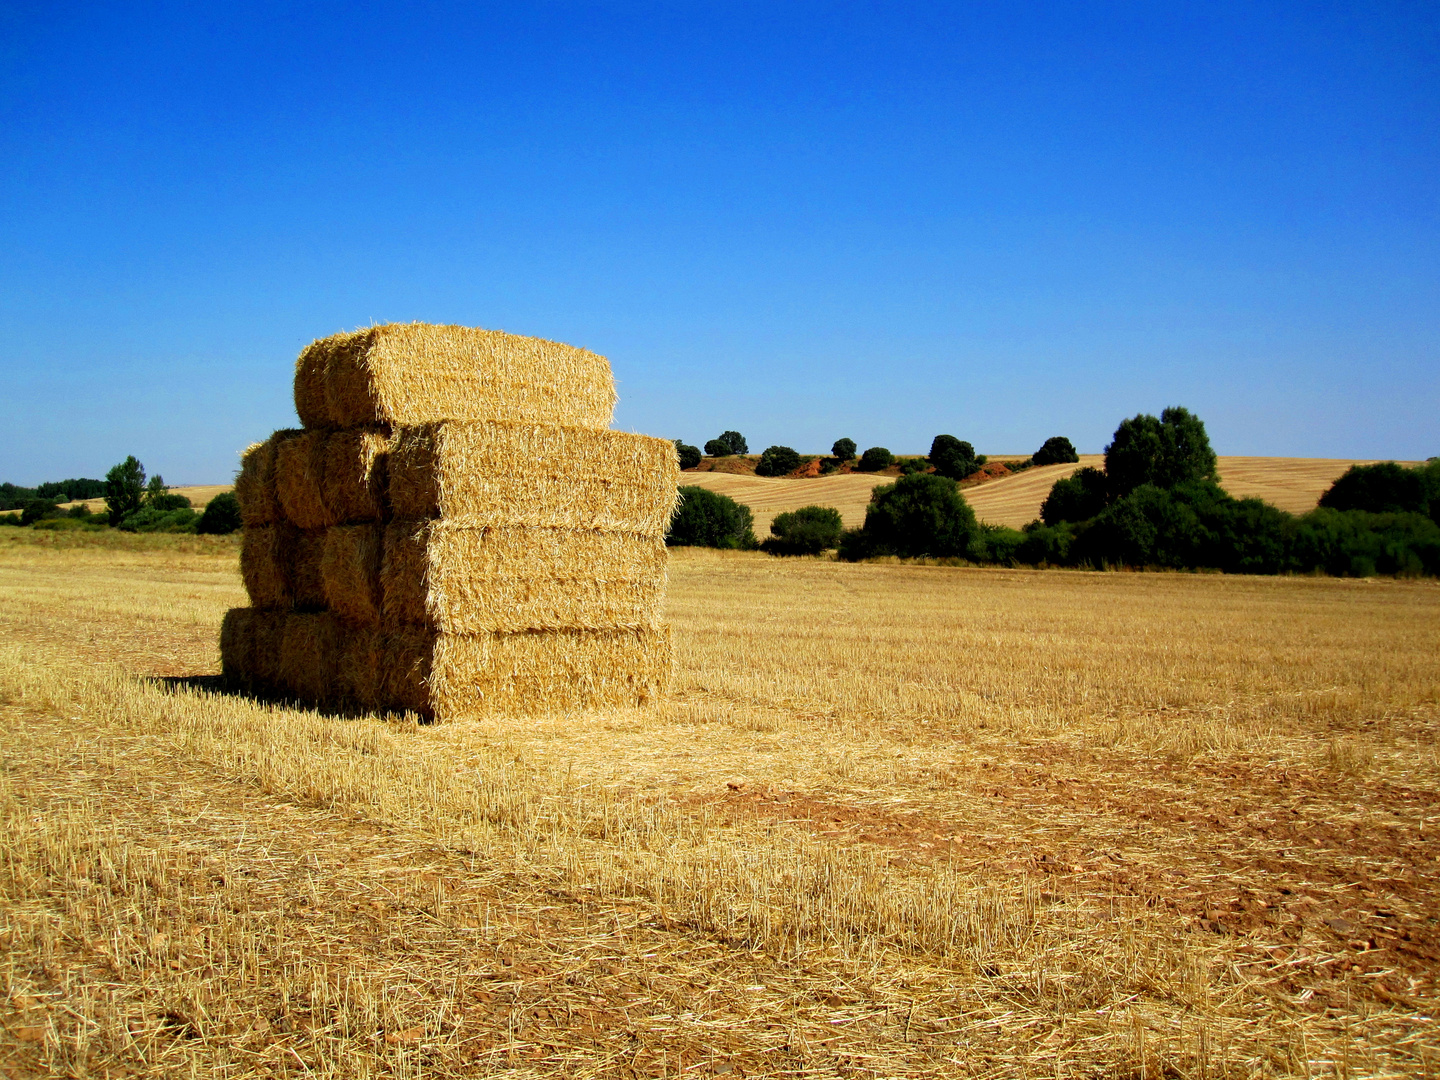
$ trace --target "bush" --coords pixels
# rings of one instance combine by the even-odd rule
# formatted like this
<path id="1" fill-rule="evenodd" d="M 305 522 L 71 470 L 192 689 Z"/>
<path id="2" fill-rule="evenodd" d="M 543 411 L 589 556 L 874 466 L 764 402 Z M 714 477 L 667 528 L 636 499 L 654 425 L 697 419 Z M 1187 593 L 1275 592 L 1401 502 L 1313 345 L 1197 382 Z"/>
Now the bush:
<path id="1" fill-rule="evenodd" d="M 1078 462 L 1079 458 L 1071 442 L 1067 437 L 1057 436 L 1047 439 L 1040 449 L 1035 452 L 1031 459 L 1035 465 L 1046 465 Z"/>
<path id="2" fill-rule="evenodd" d="M 840 463 L 848 462 L 856 459 L 857 451 L 857 446 L 854 440 L 849 438 L 842 438 L 835 441 L 831 450 L 832 456 Z"/>
<path id="3" fill-rule="evenodd" d="M 29 526 L 47 518 L 59 517 L 60 512 L 55 502 L 49 499 L 38 498 L 30 500 L 25 504 L 20 519 L 20 523 L 25 526 Z"/>
<path id="4" fill-rule="evenodd" d="M 800 455 L 793 448 L 782 446 L 770 446 L 765 450 L 756 466 L 755 475 L 763 477 L 778 477 L 787 475 L 800 467 L 801 461 Z"/>
<path id="5" fill-rule="evenodd" d="M 1372 465 L 1351 466 L 1319 499 L 1320 507 L 1337 510 L 1358 510 L 1370 513 L 1417 513 L 1435 516 L 1435 503 L 1440 500 L 1440 462 L 1432 462 L 1417 468 L 1405 468 L 1394 462 L 1384 462 Z"/>
<path id="6" fill-rule="evenodd" d="M 1145 483 L 1164 489 L 1195 480 L 1217 480 L 1216 456 L 1212 450 L 1202 421 L 1182 407 L 1165 408 L 1158 420 L 1152 415 L 1142 414 L 1121 422 L 1105 452 L 1105 471 L 1111 498 L 1119 498 Z"/>
<path id="7" fill-rule="evenodd" d="M 720 456 L 737 455 L 748 453 L 748 445 L 743 435 L 735 431 L 725 431 L 715 439 L 708 441 L 705 446 L 705 451 L 707 455 L 719 457 Z"/>
<path id="8" fill-rule="evenodd" d="M 117 526 L 128 515 L 140 509 L 145 488 L 145 471 L 140 462 L 132 455 L 110 469 L 106 477 L 106 503 L 110 526 Z"/>
<path id="9" fill-rule="evenodd" d="M 199 516 L 194 510 L 188 507 L 164 510 L 151 506 L 145 506 L 128 514 L 120 521 L 118 527 L 121 531 L 146 533 L 155 532 L 195 532 Z"/>
<path id="10" fill-rule="evenodd" d="M 728 443 L 718 439 L 713 439 L 706 442 L 704 449 L 705 455 L 713 457 L 718 457 L 729 456 L 732 452 Z"/>
<path id="11" fill-rule="evenodd" d="M 873 472 L 882 470 L 890 466 L 894 461 L 894 456 L 888 449 L 881 447 L 871 447 L 864 451 L 857 467 L 860 471 Z"/>
<path id="12" fill-rule="evenodd" d="M 216 496 L 207 504 L 196 525 L 195 532 L 203 534 L 221 535 L 233 533 L 242 527 L 241 508 L 237 498 L 232 492 L 225 492 Z"/>
<path id="13" fill-rule="evenodd" d="M 842 521 L 838 511 L 830 507 L 808 506 L 792 512 L 778 514 L 770 526 L 771 536 L 760 545 L 763 551 L 776 555 L 814 555 L 839 545 L 842 532 Z"/>
<path id="14" fill-rule="evenodd" d="M 704 546 L 733 549 L 751 549 L 757 546 L 753 531 L 753 513 L 749 508 L 729 497 L 698 486 L 682 486 L 679 490 L 681 501 L 666 537 L 666 544 L 673 546 Z"/>
<path id="15" fill-rule="evenodd" d="M 902 556 L 967 557 L 980 531 L 974 514 L 953 480 L 933 474 L 913 474 L 902 477 L 893 484 L 877 487 L 872 495 L 860 541 L 852 541 L 851 550 L 865 549 L 868 554 L 890 554 Z"/>
<path id="16" fill-rule="evenodd" d="M 82 520 L 86 520 L 92 516 L 91 512 L 87 506 L 83 503 L 78 503 L 65 511 L 65 515 L 70 518 Z"/>
<path id="17" fill-rule="evenodd" d="M 1014 554 L 1017 561 L 1033 565 L 1047 564 L 1064 565 L 1070 562 L 1070 551 L 1075 535 L 1075 527 L 1067 523 L 1048 525 L 1035 520 L 1023 529 L 1024 539 Z"/>
<path id="18" fill-rule="evenodd" d="M 956 480 L 964 479 L 973 474 L 984 461 L 977 461 L 973 446 L 968 442 L 947 434 L 941 434 L 933 438 L 928 459 L 938 474 Z"/>
<path id="19" fill-rule="evenodd" d="M 145 506 L 162 511 L 168 511 L 192 508 L 193 504 L 188 497 L 175 493 L 166 491 L 156 495 L 147 495 Z"/>
<path id="20" fill-rule="evenodd" d="M 1020 552 L 1028 538 L 1025 533 L 1008 527 L 986 525 L 982 524 L 975 542 L 971 545 L 971 557 L 979 561 L 1008 564 L 1020 561 Z"/>
<path id="21" fill-rule="evenodd" d="M 1064 521 L 1077 522 L 1090 519 L 1104 510 L 1107 500 L 1107 479 L 1104 473 L 1092 467 L 1079 469 L 1070 476 L 1056 481 L 1041 507 L 1041 520 L 1047 525 L 1054 525 Z"/>
<path id="22" fill-rule="evenodd" d="M 0 515 L 0 527 L 7 526 L 19 527 L 21 524 L 21 515 L 13 513 L 4 513 Z"/>
<path id="23" fill-rule="evenodd" d="M 898 460 L 898 466 L 899 470 L 902 475 L 909 475 L 915 473 L 928 472 L 930 467 L 928 461 L 923 458 L 906 458 Z"/>
<path id="24" fill-rule="evenodd" d="M 1345 511 L 1322 507 L 1296 520 L 1290 545 L 1290 569 L 1303 571 L 1319 569 L 1336 576 L 1368 576 L 1377 573 L 1413 575 L 1420 574 L 1440 575 L 1440 524 L 1417 513 L 1372 513 L 1361 510 Z"/>
<path id="25" fill-rule="evenodd" d="M 702 458 L 700 449 L 692 445 L 686 444 L 677 439 L 675 443 L 679 465 L 681 470 L 692 469 L 698 466 Z"/>

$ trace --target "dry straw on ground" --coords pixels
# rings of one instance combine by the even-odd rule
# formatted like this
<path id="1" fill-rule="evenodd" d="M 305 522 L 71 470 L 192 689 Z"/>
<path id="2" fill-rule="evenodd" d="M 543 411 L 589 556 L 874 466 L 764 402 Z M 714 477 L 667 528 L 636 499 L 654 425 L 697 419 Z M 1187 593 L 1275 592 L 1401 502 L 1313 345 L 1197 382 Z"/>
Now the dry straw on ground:
<path id="1" fill-rule="evenodd" d="M 386 324 L 319 340 L 303 350 L 296 367 L 295 394 L 297 411 L 306 427 L 346 429 L 379 425 L 409 425 L 440 420 L 511 420 L 608 428 L 616 399 L 610 368 L 604 357 L 563 344 L 491 330 L 418 324 Z"/>
<path id="2" fill-rule="evenodd" d="M 393 516 L 404 521 L 438 517 L 458 527 L 520 526 L 617 531 L 663 537 L 674 508 L 679 471 L 674 445 L 666 440 L 628 433 L 498 422 L 490 423 L 422 425 L 397 432 L 389 461 L 389 499 Z"/>
<path id="3" fill-rule="evenodd" d="M 462 529 L 443 522 L 401 522 L 386 527 L 381 588 L 387 623 L 426 625 L 448 633 L 565 629 L 649 628 L 660 624 L 664 595 L 667 552 L 662 538 L 628 533 L 540 528 Z"/>

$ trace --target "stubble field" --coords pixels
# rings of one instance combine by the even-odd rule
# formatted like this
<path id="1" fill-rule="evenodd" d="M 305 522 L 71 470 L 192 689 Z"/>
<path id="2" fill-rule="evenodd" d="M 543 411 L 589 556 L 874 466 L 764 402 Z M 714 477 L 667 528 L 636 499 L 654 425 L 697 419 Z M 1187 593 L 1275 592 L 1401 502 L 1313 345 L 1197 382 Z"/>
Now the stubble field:
<path id="1" fill-rule="evenodd" d="M 5 995 L 0 1067 L 11 1078 L 43 1075 L 310 1076 L 1416 1076 L 1439 1072 L 1440 854 L 1440 586 L 1427 582 L 1018 571 L 778 560 L 745 553 L 677 552 L 670 565 L 678 669 L 670 698 L 650 710 L 420 726 L 394 719 L 328 716 L 227 695 L 215 677 L 220 614 L 243 600 L 232 541 L 7 531 L 0 538 L 0 836 L 0 989 Z"/>

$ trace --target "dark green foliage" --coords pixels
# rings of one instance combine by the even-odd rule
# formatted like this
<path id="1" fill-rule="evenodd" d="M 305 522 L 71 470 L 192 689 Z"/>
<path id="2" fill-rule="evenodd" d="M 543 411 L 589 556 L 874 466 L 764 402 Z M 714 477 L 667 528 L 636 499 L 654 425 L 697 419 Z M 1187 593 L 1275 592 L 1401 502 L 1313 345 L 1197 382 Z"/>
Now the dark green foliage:
<path id="1" fill-rule="evenodd" d="M 237 498 L 232 492 L 225 492 L 216 496 L 207 504 L 196 525 L 196 533 L 221 535 L 232 533 L 240 529 L 242 524 L 240 506 Z"/>
<path id="2" fill-rule="evenodd" d="M 1057 436 L 1047 439 L 1040 449 L 1036 451 L 1031 460 L 1036 465 L 1046 465 L 1078 462 L 1079 458 L 1072 443 L 1067 437 Z"/>
<path id="3" fill-rule="evenodd" d="M 778 514 L 770 526 L 771 536 L 761 543 L 762 550 L 774 555 L 812 555 L 839 546 L 842 530 L 842 521 L 838 511 L 830 507 L 808 506 L 792 512 Z"/>
<path id="4" fill-rule="evenodd" d="M 194 532 L 200 516 L 192 509 L 187 507 L 167 510 L 152 506 L 144 506 L 124 516 L 118 526 L 120 530 L 128 532 Z"/>
<path id="5" fill-rule="evenodd" d="M 748 445 L 743 435 L 736 431 L 723 431 L 713 442 L 719 442 L 728 447 L 728 454 L 740 455 L 748 453 Z M 709 453 L 709 443 L 707 443 L 707 453 Z"/>
<path id="6" fill-rule="evenodd" d="M 713 439 L 706 442 L 704 449 L 705 454 L 712 457 L 718 457 L 729 456 L 732 452 L 728 443 L 718 439 Z"/>
<path id="7" fill-rule="evenodd" d="M 88 508 L 84 503 L 77 503 L 69 508 L 65 513 L 67 517 L 80 520 L 87 520 L 93 516 Z"/>
<path id="8" fill-rule="evenodd" d="M 930 467 L 929 462 L 923 458 L 904 458 L 898 460 L 898 467 L 902 475 L 908 475 L 913 473 L 928 472 Z"/>
<path id="9" fill-rule="evenodd" d="M 790 447 L 776 445 L 768 447 L 762 454 L 760 461 L 756 464 L 755 475 L 765 477 L 778 477 L 787 475 L 800 467 L 801 461 L 800 454 Z"/>
<path id="10" fill-rule="evenodd" d="M 1217 479 L 1216 456 L 1210 446 L 1203 422 L 1184 407 L 1167 407 L 1158 419 L 1145 413 L 1121 422 L 1105 452 L 1105 469 L 1111 498 L 1119 498 L 1145 484 L 1166 488 L 1193 480 L 1213 480 Z"/>
<path id="11" fill-rule="evenodd" d="M 899 478 L 894 484 L 877 487 L 873 492 L 863 528 L 863 545 L 871 553 L 903 556 L 968 557 L 980 531 L 972 510 L 961 494 L 955 481 L 937 475 L 917 473 Z"/>
<path id="12" fill-rule="evenodd" d="M 1292 569 L 1304 571 L 1318 569 L 1336 576 L 1368 576 L 1376 573 L 1414 575 L 1440 575 L 1440 524 L 1417 513 L 1371 513 L 1361 510 L 1342 511 L 1329 508 L 1320 508 L 1299 518 L 1294 527 L 1289 560 Z"/>
<path id="13" fill-rule="evenodd" d="M 857 445 L 853 439 L 847 438 L 840 438 L 832 445 L 831 454 L 839 462 L 844 463 L 855 459 L 857 454 Z"/>
<path id="14" fill-rule="evenodd" d="M 140 509 L 145 488 L 145 470 L 133 454 L 107 472 L 105 497 L 110 525 L 117 526 L 128 515 Z"/>
<path id="15" fill-rule="evenodd" d="M 1075 535 L 1075 527 L 1064 522 L 1052 526 L 1033 521 L 1023 529 L 1024 540 L 1015 553 L 1015 561 L 1033 565 L 1067 565 L 1070 561 L 1070 551 Z"/>
<path id="16" fill-rule="evenodd" d="M 844 530 L 841 535 L 838 547 L 839 558 L 845 561 L 859 561 L 875 554 L 863 529 L 858 527 Z"/>
<path id="17" fill-rule="evenodd" d="M 17 527 L 21 525 L 21 515 L 16 513 L 4 513 L 0 515 L 0 526 L 8 526 Z"/>
<path id="18" fill-rule="evenodd" d="M 1070 476 L 1056 481 L 1041 507 L 1041 520 L 1048 526 L 1064 521 L 1077 522 L 1087 520 L 1098 514 L 1105 508 L 1107 500 L 1107 481 L 1104 473 L 1092 467 L 1079 469 Z"/>
<path id="19" fill-rule="evenodd" d="M 0 483 L 0 510 L 10 510 L 23 508 L 24 504 L 36 496 L 35 489 L 31 488 L 20 487 L 9 482 Z"/>
<path id="20" fill-rule="evenodd" d="M 979 528 L 979 533 L 971 548 L 970 557 L 976 561 L 988 562 L 1009 565 L 1019 561 L 1019 553 L 1026 543 L 1027 537 L 1025 533 L 1008 527 L 981 524 Z"/>
<path id="21" fill-rule="evenodd" d="M 1319 500 L 1320 507 L 1338 510 L 1359 510 L 1371 513 L 1419 513 L 1437 517 L 1440 512 L 1440 463 L 1434 460 L 1417 468 L 1405 468 L 1394 462 L 1350 467 Z"/>
<path id="22" fill-rule="evenodd" d="M 928 458 L 938 474 L 956 480 L 964 479 L 976 472 L 983 460 L 977 461 L 973 445 L 946 433 L 933 438 Z"/>
<path id="23" fill-rule="evenodd" d="M 753 531 L 753 515 L 751 509 L 729 497 L 698 486 L 681 486 L 679 490 L 681 501 L 666 538 L 666 543 L 672 546 L 701 546 L 750 549 L 757 546 Z"/>
<path id="24" fill-rule="evenodd" d="M 677 439 L 675 443 L 680 470 L 692 469 L 699 465 L 702 458 L 700 449 L 692 445 L 687 444 Z"/>
<path id="25" fill-rule="evenodd" d="M 163 511 L 169 511 L 190 508 L 192 504 L 188 497 L 170 492 L 161 475 L 157 474 L 151 477 L 146 487 L 143 503 L 145 507 Z"/>
<path id="26" fill-rule="evenodd" d="M 32 525 L 38 521 L 61 516 L 56 504 L 52 499 L 38 498 L 27 501 L 21 514 L 20 523 L 26 526 Z"/>
<path id="27" fill-rule="evenodd" d="M 81 478 L 42 483 L 33 488 L 21 487 L 8 482 L 0 484 L 0 510 L 23 509 L 26 503 L 37 498 L 59 503 L 98 498 L 105 494 L 105 481 Z"/>
<path id="28" fill-rule="evenodd" d="M 857 467 L 859 471 L 873 472 L 882 470 L 890 466 L 894 461 L 894 456 L 887 448 L 879 447 L 871 447 L 864 451 Z"/>

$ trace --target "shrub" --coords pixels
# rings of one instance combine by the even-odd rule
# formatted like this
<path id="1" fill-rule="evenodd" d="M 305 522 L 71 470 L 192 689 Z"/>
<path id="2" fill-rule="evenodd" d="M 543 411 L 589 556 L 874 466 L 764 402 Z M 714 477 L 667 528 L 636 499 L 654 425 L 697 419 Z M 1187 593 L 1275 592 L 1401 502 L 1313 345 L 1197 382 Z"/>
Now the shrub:
<path id="1" fill-rule="evenodd" d="M 237 497 L 231 492 L 225 492 L 214 497 L 206 506 L 195 527 L 196 533 L 219 535 L 230 534 L 240 529 L 242 525 L 241 510 Z"/>
<path id="2" fill-rule="evenodd" d="M 147 495 L 145 506 L 163 511 L 168 511 L 192 508 L 191 500 L 186 496 L 166 491 L 157 495 L 151 496 Z"/>
<path id="3" fill-rule="evenodd" d="M 67 517 L 80 520 L 86 520 L 92 516 L 91 512 L 87 506 L 83 503 L 79 503 L 69 508 L 65 513 Z"/>
<path id="4" fill-rule="evenodd" d="M 909 475 L 915 473 L 928 472 L 930 467 L 928 461 L 923 458 L 905 458 L 898 461 L 898 467 L 902 475 Z"/>
<path id="5" fill-rule="evenodd" d="M 677 439 L 675 443 L 679 465 L 681 470 L 692 469 L 698 466 L 702 458 L 700 449 L 692 445 L 686 444 Z"/>
<path id="6" fill-rule="evenodd" d="M 750 549 L 757 546 L 753 531 L 753 513 L 749 508 L 729 497 L 698 486 L 682 486 L 679 490 L 681 501 L 666 537 L 666 543 L 672 546 L 704 546 L 733 549 L 737 548 Z"/>
<path id="7" fill-rule="evenodd" d="M 894 461 L 894 457 L 888 449 L 881 447 L 872 447 L 865 450 L 857 466 L 860 471 L 872 472 L 882 470 L 890 466 Z"/>
<path id="8" fill-rule="evenodd" d="M 1319 505 L 1324 508 L 1338 510 L 1357 510 L 1373 513 L 1415 513 L 1430 514 L 1432 504 L 1440 495 L 1440 469 L 1431 463 L 1417 468 L 1405 468 L 1394 462 L 1383 462 L 1372 465 L 1351 466 L 1320 498 Z"/>
<path id="9" fill-rule="evenodd" d="M 933 439 L 928 458 L 938 474 L 956 480 L 964 479 L 974 473 L 984 461 L 977 461 L 973 446 L 968 442 L 947 434 L 941 434 Z"/>
<path id="10" fill-rule="evenodd" d="M 801 461 L 800 455 L 793 448 L 782 446 L 770 446 L 765 450 L 756 466 L 755 475 L 763 477 L 777 477 L 786 475 L 800 467 Z"/>
<path id="11" fill-rule="evenodd" d="M 1046 465 L 1078 462 L 1079 458 L 1071 442 L 1067 437 L 1055 436 L 1047 439 L 1039 450 L 1032 456 L 1031 461 L 1036 465 Z"/>
<path id="12" fill-rule="evenodd" d="M 718 439 L 713 439 L 706 442 L 704 449 L 705 454 L 712 457 L 719 457 L 728 456 L 733 452 L 728 443 Z"/>
<path id="13" fill-rule="evenodd" d="M 838 462 L 843 463 L 855 460 L 857 455 L 857 446 L 854 440 L 849 438 L 840 438 L 833 443 L 831 450 L 831 454 Z"/>
<path id="14" fill-rule="evenodd" d="M 838 546 L 841 540 L 842 522 L 838 511 L 830 507 L 808 506 L 792 512 L 778 514 L 770 526 L 771 536 L 760 545 L 763 550 L 776 555 L 813 555 Z"/>
<path id="15" fill-rule="evenodd" d="M 1319 569 L 1336 576 L 1368 576 L 1376 573 L 1440 575 L 1440 524 L 1417 513 L 1372 513 L 1361 510 L 1344 511 L 1322 506 L 1295 521 L 1290 547 L 1290 568 L 1301 571 Z"/>
<path id="16" fill-rule="evenodd" d="M 1184 408 L 1176 406 L 1164 409 L 1159 419 L 1145 413 L 1121 422 L 1105 452 L 1105 471 L 1111 498 L 1122 497 L 1143 484 L 1164 488 L 1194 480 L 1213 480 L 1217 479 L 1216 456 L 1210 446 L 1203 422 Z"/>
<path id="17" fill-rule="evenodd" d="M 736 431 L 724 431 L 715 439 L 706 443 L 706 453 L 715 456 L 739 455 L 748 453 L 748 445 L 743 435 Z M 711 447 L 717 444 L 722 445 L 728 449 L 720 453 L 713 453 Z"/>
<path id="18" fill-rule="evenodd" d="M 195 511 L 189 507 L 166 510 L 151 506 L 145 506 L 126 515 L 117 527 L 125 532 L 194 532 L 199 518 Z"/>
<path id="19" fill-rule="evenodd" d="M 1008 527 L 986 525 L 982 524 L 975 542 L 971 545 L 971 557 L 979 561 L 1009 564 L 1020 561 L 1020 552 L 1028 538 L 1025 533 Z"/>
<path id="20" fill-rule="evenodd" d="M 0 526 L 8 526 L 19 527 L 21 524 L 21 514 L 11 513 L 4 513 L 0 515 Z"/>
<path id="21" fill-rule="evenodd" d="M 1054 525 L 1064 521 L 1077 522 L 1087 520 L 1099 514 L 1106 506 L 1107 480 L 1104 473 L 1092 467 L 1085 467 L 1070 476 L 1056 481 L 1041 507 L 1041 520 L 1047 525 Z"/>
<path id="22" fill-rule="evenodd" d="M 871 554 L 891 554 L 907 557 L 921 556 L 952 557 L 968 556 L 980 530 L 974 514 L 953 480 L 933 474 L 914 474 L 900 478 L 893 484 L 877 487 L 873 492 L 863 528 L 863 543 L 854 546 L 867 548 Z"/>
<path id="23" fill-rule="evenodd" d="M 132 455 L 110 469 L 106 477 L 106 503 L 110 525 L 117 526 L 128 515 L 140 509 L 145 483 L 145 471 L 140 462 Z"/>
<path id="24" fill-rule="evenodd" d="M 47 518 L 59 517 L 60 512 L 55 502 L 49 499 L 38 498 L 27 501 L 23 509 L 20 519 L 22 525 L 29 526 Z"/>
<path id="25" fill-rule="evenodd" d="M 1070 562 L 1070 551 L 1075 535 L 1075 527 L 1067 523 L 1049 525 L 1033 520 L 1023 531 L 1024 538 L 1015 554 L 1016 561 L 1033 565 L 1046 564 L 1064 565 Z"/>

